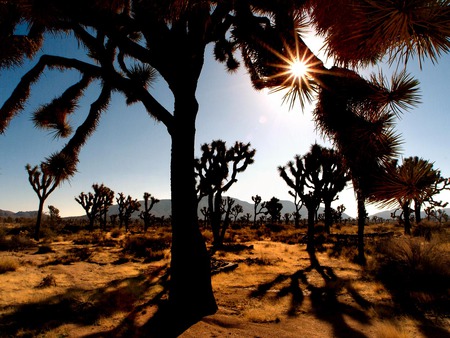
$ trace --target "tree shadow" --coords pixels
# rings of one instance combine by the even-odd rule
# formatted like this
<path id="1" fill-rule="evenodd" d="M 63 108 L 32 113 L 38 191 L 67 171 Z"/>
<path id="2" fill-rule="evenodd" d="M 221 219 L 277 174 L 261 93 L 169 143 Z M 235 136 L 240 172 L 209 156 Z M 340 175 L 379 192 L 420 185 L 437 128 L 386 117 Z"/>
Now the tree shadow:
<path id="1" fill-rule="evenodd" d="M 140 308 L 135 305 L 138 300 L 146 297 L 149 289 L 160 289 L 159 285 L 165 284 L 168 276 L 165 265 L 134 277 L 115 280 L 100 288 L 93 290 L 74 288 L 68 289 L 65 293 L 52 296 L 36 302 L 17 305 L 10 305 L 1 309 L 4 313 L 1 317 L 0 328 L 1 336 L 12 337 L 22 334 L 28 334 L 35 336 L 65 324 L 93 325 L 102 318 L 114 315 L 116 313 L 126 311 L 136 312 Z M 163 286 L 162 290 L 153 294 L 147 303 L 158 303 L 166 292 L 166 288 Z M 111 332 L 113 337 L 115 332 Z"/>
<path id="2" fill-rule="evenodd" d="M 370 317 L 364 312 L 373 305 L 361 296 L 352 286 L 351 281 L 339 278 L 334 272 L 331 267 L 320 265 L 318 260 L 314 253 L 310 253 L 310 265 L 304 269 L 301 269 L 290 275 L 281 274 L 269 282 L 259 285 L 256 290 L 250 293 L 250 297 L 261 298 L 267 295 L 268 291 L 276 287 L 277 285 L 289 280 L 288 285 L 280 288 L 276 295 L 279 299 L 291 295 L 291 301 L 287 314 L 290 316 L 296 316 L 300 308 L 308 295 L 313 312 L 318 319 L 330 323 L 333 329 L 333 337 L 349 337 L 364 338 L 368 336 L 349 326 L 344 319 L 346 315 L 362 323 L 366 324 L 370 322 Z M 338 300 L 338 294 L 344 289 L 353 299 L 358 306 L 353 306 L 342 303 Z M 323 278 L 324 286 L 317 286 L 310 282 L 308 276 L 315 271 Z"/>

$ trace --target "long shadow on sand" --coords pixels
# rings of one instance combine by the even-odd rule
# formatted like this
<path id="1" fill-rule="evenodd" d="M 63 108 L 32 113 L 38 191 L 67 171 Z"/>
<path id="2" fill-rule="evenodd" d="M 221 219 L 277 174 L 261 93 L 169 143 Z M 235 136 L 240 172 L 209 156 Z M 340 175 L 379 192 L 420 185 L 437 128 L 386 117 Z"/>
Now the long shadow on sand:
<path id="1" fill-rule="evenodd" d="M 333 337 L 339 337 L 366 338 L 367 336 L 349 326 L 346 322 L 344 316 L 348 316 L 362 323 L 368 324 L 371 320 L 365 312 L 372 304 L 363 298 L 351 285 L 350 281 L 338 278 L 331 267 L 321 266 L 313 253 L 310 257 L 311 265 L 303 269 L 301 269 L 290 275 L 283 274 L 279 275 L 272 281 L 259 285 L 256 291 L 251 292 L 250 297 L 263 298 L 269 290 L 273 288 L 289 279 L 289 284 L 280 288 L 276 296 L 281 298 L 291 295 L 291 303 L 287 314 L 291 316 L 296 316 L 305 299 L 306 295 L 308 295 L 313 312 L 318 319 L 330 323 L 333 329 Z M 352 306 L 339 302 L 337 293 L 344 289 L 351 295 L 357 306 Z M 322 287 L 311 283 L 308 277 L 314 271 L 318 273 L 322 278 L 324 282 Z"/>
<path id="2" fill-rule="evenodd" d="M 65 324 L 76 324 L 80 326 L 94 325 L 99 319 L 110 316 L 123 311 L 134 313 L 140 309 L 135 305 L 136 301 L 142 298 L 147 299 L 147 303 L 158 303 L 166 291 L 160 287 L 167 279 L 166 265 L 146 272 L 135 277 L 128 278 L 112 281 L 105 286 L 94 290 L 88 290 L 76 288 L 68 289 L 64 294 L 60 294 L 46 298 L 38 302 L 16 305 L 12 304 L 2 310 L 3 314 L 0 319 L 0 337 L 28 336 L 35 336 Z M 117 336 L 114 331 L 100 336 Z M 148 294 L 149 290 L 156 290 L 149 298 Z"/>

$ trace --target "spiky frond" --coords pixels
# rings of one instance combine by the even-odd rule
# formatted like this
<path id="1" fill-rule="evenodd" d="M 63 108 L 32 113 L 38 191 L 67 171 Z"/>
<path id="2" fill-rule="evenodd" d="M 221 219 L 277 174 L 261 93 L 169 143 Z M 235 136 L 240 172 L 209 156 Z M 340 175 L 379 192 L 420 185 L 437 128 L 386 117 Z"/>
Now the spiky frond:
<path id="1" fill-rule="evenodd" d="M 398 117 L 403 112 L 418 106 L 420 103 L 419 82 L 404 70 L 399 73 L 393 73 L 389 84 L 388 81 L 381 71 L 376 75 L 372 73 L 371 78 L 371 82 L 377 89 L 371 99 L 379 103 L 381 106 L 386 108 L 392 112 Z"/>
<path id="2" fill-rule="evenodd" d="M 439 170 L 433 169 L 433 163 L 418 157 L 410 157 L 403 159 L 402 165 L 398 165 L 396 161 L 389 163 L 384 167 L 384 171 L 377 180 L 372 196 L 370 198 L 371 201 L 383 207 L 391 207 L 399 203 L 409 202 L 415 200 L 421 200 L 440 178 Z"/>
<path id="3" fill-rule="evenodd" d="M 33 118 L 33 122 L 37 128 L 55 129 L 55 137 L 67 137 L 71 134 L 72 130 L 71 126 L 67 123 L 67 115 L 72 114 L 77 107 L 77 102 L 90 82 L 90 78 L 88 76 L 84 76 L 82 80 L 67 89 L 60 97 L 56 98 L 50 103 L 43 106 L 34 113 Z"/>
<path id="4" fill-rule="evenodd" d="M 386 0 L 376 1 L 368 0 L 356 2 L 352 0 L 337 0 L 332 2 L 325 0 L 318 0 L 311 3 L 311 16 L 317 28 L 318 32 L 324 36 L 328 54 L 334 58 L 338 64 L 346 66 L 356 66 L 373 64 L 387 54 L 390 62 L 403 59 L 405 62 L 410 58 L 416 55 L 420 61 L 429 58 L 436 62 L 441 53 L 448 52 L 450 48 L 450 0 Z"/>

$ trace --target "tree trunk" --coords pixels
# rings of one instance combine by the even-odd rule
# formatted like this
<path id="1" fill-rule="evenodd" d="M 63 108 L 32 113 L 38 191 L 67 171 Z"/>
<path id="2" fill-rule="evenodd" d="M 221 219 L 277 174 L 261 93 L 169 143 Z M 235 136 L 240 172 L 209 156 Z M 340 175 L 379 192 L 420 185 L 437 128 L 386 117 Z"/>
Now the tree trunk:
<path id="1" fill-rule="evenodd" d="M 44 204 L 45 200 L 44 198 L 40 198 L 39 200 L 39 204 L 37 217 L 35 227 L 35 232 L 34 237 L 36 241 L 39 241 L 40 237 L 40 229 L 43 211 Z"/>
<path id="2" fill-rule="evenodd" d="M 308 208 L 308 216 L 307 237 L 307 252 L 311 254 L 315 254 L 315 243 L 314 236 L 315 216 L 315 208 Z"/>
<path id="3" fill-rule="evenodd" d="M 204 239 L 200 231 L 198 223 L 196 194 L 195 187 L 194 160 L 195 118 L 198 107 L 194 96 L 192 101 L 176 102 L 174 124 L 168 129 L 172 139 L 171 174 L 172 221 L 172 238 L 169 295 L 169 305 L 174 315 L 185 320 L 198 320 L 204 316 L 215 313 L 217 308 L 212 289 L 211 280 L 210 262 Z"/>
<path id="4" fill-rule="evenodd" d="M 364 265 L 366 264 L 366 260 L 364 250 L 364 233 L 366 214 L 365 202 L 365 198 L 361 192 L 357 192 L 358 219 L 358 251 L 357 260 L 360 265 Z"/>
<path id="5" fill-rule="evenodd" d="M 417 201 L 416 200 L 414 204 L 415 218 L 416 224 L 420 223 L 421 221 L 421 203 Z"/>
<path id="6" fill-rule="evenodd" d="M 333 221 L 331 207 L 331 202 L 326 201 L 324 204 L 325 208 L 324 209 L 325 218 L 324 223 L 325 230 L 327 234 L 330 234 L 330 231 Z"/>
<path id="7" fill-rule="evenodd" d="M 409 203 L 405 203 L 402 207 L 403 212 L 404 224 L 404 231 L 405 235 L 411 235 L 411 229 L 410 214 L 410 210 Z"/>

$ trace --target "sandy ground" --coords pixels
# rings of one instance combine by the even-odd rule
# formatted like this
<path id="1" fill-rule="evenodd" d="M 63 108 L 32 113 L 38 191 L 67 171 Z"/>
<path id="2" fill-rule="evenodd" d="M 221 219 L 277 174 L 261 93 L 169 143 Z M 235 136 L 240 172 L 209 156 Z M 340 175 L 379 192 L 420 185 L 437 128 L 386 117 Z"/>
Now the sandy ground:
<path id="1" fill-rule="evenodd" d="M 393 338 L 398 337 L 431 338 L 450 337 L 450 320 L 446 318 L 412 318 L 399 313 L 389 294 L 382 285 L 365 277 L 359 266 L 342 260 L 329 258 L 325 253 L 317 254 L 323 270 L 311 269 L 304 246 L 261 241 L 244 244 L 252 247 L 239 252 L 217 253 L 217 259 L 238 264 L 232 271 L 216 273 L 213 277 L 213 286 L 219 309 L 216 314 L 203 318 L 179 336 L 183 338 L 216 337 L 268 338 L 297 337 L 380 337 Z M 17 252 L 0 252 L 2 258 L 8 257 L 18 262 L 18 270 L 0 274 L 0 337 L 137 337 L 140 327 L 144 326 L 156 311 L 155 300 L 165 298 L 160 282 L 166 275 L 168 256 L 162 261 L 147 263 L 128 257 L 124 257 L 119 247 L 77 246 L 68 241 L 49 243 L 52 252 L 40 253 L 35 249 Z M 88 257 L 82 261 L 71 261 L 70 257 L 83 256 Z"/>

